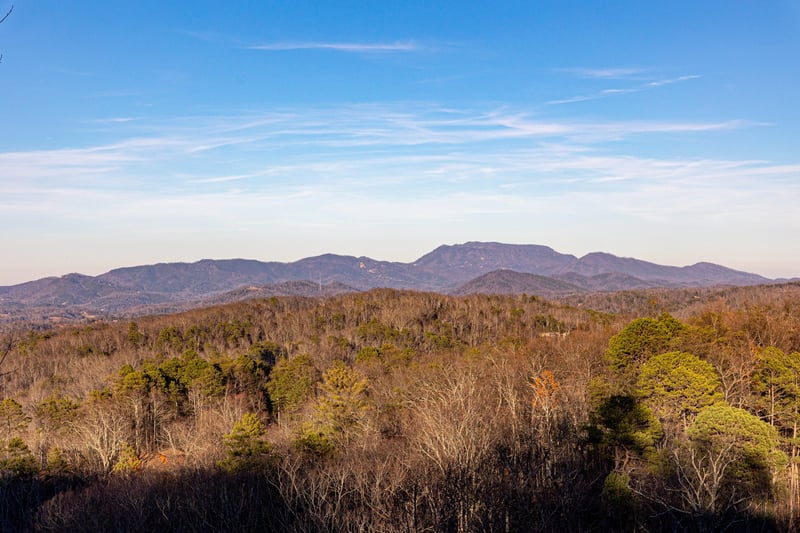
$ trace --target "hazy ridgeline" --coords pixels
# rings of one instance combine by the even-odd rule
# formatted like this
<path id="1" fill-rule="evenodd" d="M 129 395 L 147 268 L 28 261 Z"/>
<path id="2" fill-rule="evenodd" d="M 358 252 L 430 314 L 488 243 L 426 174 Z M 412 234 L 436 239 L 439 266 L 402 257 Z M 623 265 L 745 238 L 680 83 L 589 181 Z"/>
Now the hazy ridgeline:
<path id="1" fill-rule="evenodd" d="M 1 336 L 0 455 L 0 526 L 1 530 L 92 531 L 406 531 L 791 530 L 798 524 L 798 426 L 800 410 L 800 286 L 790 285 L 720 290 L 669 290 L 592 295 L 569 305 L 527 296 L 450 296 L 383 289 L 328 298 L 278 298 L 255 300 L 177 314 L 45 329 L 9 330 Z"/>

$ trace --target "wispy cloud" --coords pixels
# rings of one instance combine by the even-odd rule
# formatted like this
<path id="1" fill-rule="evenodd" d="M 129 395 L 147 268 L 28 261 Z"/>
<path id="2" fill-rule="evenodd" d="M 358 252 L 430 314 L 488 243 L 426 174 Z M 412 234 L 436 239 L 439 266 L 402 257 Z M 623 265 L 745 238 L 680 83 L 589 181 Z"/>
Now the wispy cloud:
<path id="1" fill-rule="evenodd" d="M 265 175 L 265 173 L 252 173 L 233 175 L 224 175 L 197 179 L 189 178 L 188 181 L 200 184 L 207 183 L 222 183 L 253 179 Z"/>
<path id="2" fill-rule="evenodd" d="M 180 30 L 180 32 L 206 42 L 227 44 L 241 49 L 250 50 L 275 52 L 290 51 L 316 50 L 363 54 L 417 52 L 425 50 L 430 50 L 430 46 L 424 45 L 412 39 L 398 40 L 387 42 L 330 41 L 316 41 L 294 40 L 254 43 L 246 43 L 237 38 L 216 32 L 208 32 L 188 30 Z"/>
<path id="3" fill-rule="evenodd" d="M 354 178 L 370 174 L 384 176 L 388 181 L 421 172 L 448 174 L 447 169 L 456 169 L 465 176 L 461 163 L 474 160 L 474 154 L 487 154 L 487 161 L 475 162 L 476 175 L 493 175 L 514 170 L 491 159 L 496 155 L 513 152 L 530 153 L 533 148 L 564 160 L 608 142 L 636 136 L 680 134 L 699 134 L 763 126 L 753 122 L 734 120 L 712 122 L 692 121 L 574 121 L 543 119 L 526 110 L 503 108 L 484 110 L 445 109 L 433 105 L 408 103 L 393 105 L 351 105 L 274 111 L 227 116 L 201 116 L 149 123 L 145 120 L 110 122 L 108 132 L 122 137 L 108 143 L 85 147 L 0 153 L 0 195 L 21 183 L 65 186 L 92 183 L 100 189 L 116 183 L 152 182 L 156 189 L 178 189 L 186 183 L 216 185 L 237 181 L 258 184 L 270 179 Z M 159 180 L 154 176 L 175 176 L 177 180 Z"/>
<path id="4" fill-rule="evenodd" d="M 597 99 L 605 96 L 601 93 L 590 95 L 573 96 L 565 98 L 550 100 L 544 103 L 547 105 L 558 105 L 574 103 L 582 102 Z"/>
<path id="5" fill-rule="evenodd" d="M 396 104 L 298 109 L 230 116 L 189 117 L 150 124 L 151 135 L 142 134 L 148 126 L 137 122 L 134 130 L 140 135 L 100 145 L 56 150 L 0 152 L 0 223 L 7 217 L 34 221 L 51 220 L 76 221 L 98 216 L 121 227 L 142 224 L 170 224 L 179 219 L 191 227 L 205 228 L 212 213 L 215 220 L 264 219 L 263 205 L 275 205 L 273 226 L 287 223 L 276 218 L 292 212 L 306 213 L 310 220 L 339 216 L 332 213 L 329 204 L 395 205 L 398 214 L 413 205 L 438 204 L 444 197 L 461 203 L 442 212 L 457 218 L 475 212 L 487 216 L 525 216 L 525 209 L 542 203 L 563 206 L 579 193 L 598 202 L 603 195 L 620 193 L 621 186 L 642 205 L 655 204 L 672 187 L 691 195 L 709 189 L 708 198 L 720 197 L 730 186 L 750 190 L 757 186 L 768 194 L 797 199 L 797 186 L 786 187 L 786 180 L 800 171 L 800 165 L 775 165 L 769 162 L 647 158 L 615 153 L 606 142 L 635 135 L 710 134 L 716 131 L 754 126 L 742 121 L 706 122 L 617 121 L 611 122 L 543 121 L 525 110 L 505 108 L 486 110 L 446 109 L 424 104 Z M 121 132 L 134 126 L 124 122 L 117 125 Z M 375 220 L 388 220 L 378 209 Z M 655 213 L 668 211 L 668 207 L 653 207 Z M 341 221 L 356 223 L 352 214 Z"/>
<path id="6" fill-rule="evenodd" d="M 629 79 L 633 77 L 639 77 L 647 73 L 649 69 L 634 67 L 628 67 L 624 68 L 563 68 L 558 70 L 581 78 L 596 79 Z"/>
<path id="7" fill-rule="evenodd" d="M 131 122 L 138 119 L 134 117 L 110 117 L 108 118 L 104 118 L 94 119 L 89 122 L 99 124 L 117 124 Z"/>
<path id="8" fill-rule="evenodd" d="M 322 50 L 329 50 L 341 52 L 360 53 L 401 52 L 412 52 L 421 50 L 423 47 L 413 41 L 398 41 L 387 43 L 328 42 L 304 42 L 282 42 L 268 43 L 245 46 L 246 49 L 266 51 Z"/>
<path id="9" fill-rule="evenodd" d="M 684 134 L 710 135 L 715 132 L 753 127 L 759 124 L 735 120 L 715 122 L 615 121 L 546 121 L 525 110 L 505 107 L 485 110 L 442 108 L 433 105 L 407 103 L 391 105 L 351 105 L 309 109 L 293 109 L 228 116 L 187 117 L 157 122 L 117 122 L 118 134 L 133 129 L 137 135 L 100 145 L 52 150 L 0 152 L 0 221 L 11 216 L 41 220 L 43 210 L 49 213 L 47 220 L 73 220 L 102 209 L 102 216 L 123 226 L 137 220 L 191 219 L 196 226 L 211 212 L 227 221 L 247 217 L 264 220 L 263 205 L 277 205 L 275 217 L 290 212 L 306 213 L 312 219 L 339 216 L 326 206 L 344 201 L 375 205 L 396 205 L 398 214 L 411 205 L 438 205 L 446 198 L 460 203 L 444 211 L 451 216 L 522 216 L 531 206 L 560 205 L 559 210 L 577 194 L 587 202 L 616 195 L 622 203 L 612 209 L 641 217 L 693 209 L 680 196 L 704 195 L 703 206 L 720 213 L 731 207 L 718 202 L 719 198 L 733 199 L 729 189 L 758 190 L 759 198 L 799 199 L 800 189 L 790 178 L 800 174 L 800 164 L 774 164 L 767 161 L 651 158 L 615 152 L 608 141 L 637 136 Z M 653 213 L 640 212 L 647 205 Z M 381 208 L 374 215 L 381 220 Z"/>
<path id="10" fill-rule="evenodd" d="M 671 84 L 700 78 L 700 75 L 686 75 L 675 78 L 658 80 L 650 82 L 645 85 L 648 87 L 658 87 Z"/>
<path id="11" fill-rule="evenodd" d="M 600 99 L 627 94 L 637 93 L 700 78 L 700 75 L 684 75 L 679 77 L 658 79 L 637 84 L 630 87 L 618 88 L 609 88 L 585 94 L 551 100 L 546 102 L 547 105 L 559 105 L 575 103 Z M 628 70 L 622 69 L 611 69 L 607 71 L 597 70 L 599 71 L 589 70 L 587 72 L 597 72 L 598 74 L 594 76 L 582 76 L 600 79 L 625 79 L 625 76 L 613 76 L 612 74 L 616 72 L 628 72 Z M 630 68 L 630 72 L 640 72 Z M 609 74 L 605 76 L 600 74 L 607 72 Z"/>

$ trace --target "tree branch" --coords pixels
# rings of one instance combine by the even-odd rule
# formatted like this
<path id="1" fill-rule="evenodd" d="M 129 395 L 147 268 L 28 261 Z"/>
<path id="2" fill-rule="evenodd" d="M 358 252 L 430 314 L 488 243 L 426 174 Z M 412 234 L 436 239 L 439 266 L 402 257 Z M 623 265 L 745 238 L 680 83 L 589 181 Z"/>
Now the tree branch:
<path id="1" fill-rule="evenodd" d="M 13 10 L 13 5 L 12 5 L 6 14 L 0 20 L 0 24 L 1 24 L 9 17 Z"/>
<path id="2" fill-rule="evenodd" d="M 13 3 L 7 12 L 0 20 L 0 24 L 1 24 L 9 17 L 13 10 Z M 3 56 L 4 55 L 0 54 L 0 63 L 2 63 L 2 60 Z"/>

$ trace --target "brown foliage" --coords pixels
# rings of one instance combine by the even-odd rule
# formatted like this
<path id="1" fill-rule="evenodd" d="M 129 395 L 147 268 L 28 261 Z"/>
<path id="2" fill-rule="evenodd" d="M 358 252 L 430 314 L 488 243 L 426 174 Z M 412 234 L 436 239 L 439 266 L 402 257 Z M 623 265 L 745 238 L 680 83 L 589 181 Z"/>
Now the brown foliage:
<path id="1" fill-rule="evenodd" d="M 680 347 L 716 365 L 727 402 L 748 409 L 752 401 L 750 377 L 757 348 L 775 346 L 787 352 L 800 350 L 800 290 L 791 284 L 781 288 L 661 291 L 610 295 L 565 305 L 526 296 L 452 296 L 385 289 L 320 299 L 295 297 L 253 300 L 176 314 L 70 326 L 40 331 L 16 331 L 0 339 L 2 397 L 14 397 L 34 423 L 20 435 L 42 458 L 56 448 L 66 462 L 57 479 L 74 476 L 79 482 L 49 485 L 21 511 L 26 518 L 13 527 L 46 530 L 171 530 L 224 529 L 235 523 L 238 530 L 314 531 L 423 531 L 614 529 L 603 508 L 602 484 L 614 462 L 588 443 L 586 429 L 593 407 L 589 384 L 605 373 L 603 358 L 609 339 L 634 317 L 653 316 L 670 309 L 689 326 Z M 330 368 L 346 369 L 369 383 L 357 400 L 358 424 L 343 425 L 329 452 L 315 453 L 313 434 L 303 434 L 331 401 L 329 388 L 320 378 Z M 214 466 L 225 456 L 224 436 L 246 412 L 256 412 L 264 424 L 275 460 L 257 472 L 223 473 Z M 307 357 L 310 384 L 288 414 L 269 398 L 270 373 L 276 362 Z M 634 519 L 644 528 L 671 529 L 686 518 L 650 499 L 640 505 Z M 58 427 L 36 409 L 45 399 L 68 398 L 81 406 Z M 122 474 L 112 472 L 122 450 L 142 458 L 143 469 Z M 33 480 L 20 480 L 14 491 L 42 490 Z M 669 485 L 667 478 L 639 477 L 653 484 Z M 292 446 L 302 434 L 308 439 L 305 449 Z M 785 516 L 758 524 L 789 523 Z"/>

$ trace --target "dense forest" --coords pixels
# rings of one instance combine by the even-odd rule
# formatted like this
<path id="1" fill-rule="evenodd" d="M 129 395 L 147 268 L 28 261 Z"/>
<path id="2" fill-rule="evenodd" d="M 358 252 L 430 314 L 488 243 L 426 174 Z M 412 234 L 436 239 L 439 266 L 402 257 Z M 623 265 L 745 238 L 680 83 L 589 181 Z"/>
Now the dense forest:
<path id="1" fill-rule="evenodd" d="M 748 288 L 627 292 L 553 303 L 534 296 L 453 296 L 386 289 L 321 298 L 290 297 L 252 300 L 175 314 L 47 327 L 9 325 L 0 335 L 0 525 L 2 531 L 723 531 L 791 531 L 800 526 L 800 283 Z"/>

